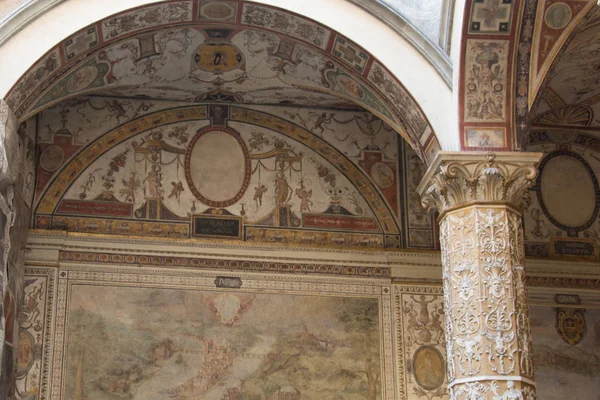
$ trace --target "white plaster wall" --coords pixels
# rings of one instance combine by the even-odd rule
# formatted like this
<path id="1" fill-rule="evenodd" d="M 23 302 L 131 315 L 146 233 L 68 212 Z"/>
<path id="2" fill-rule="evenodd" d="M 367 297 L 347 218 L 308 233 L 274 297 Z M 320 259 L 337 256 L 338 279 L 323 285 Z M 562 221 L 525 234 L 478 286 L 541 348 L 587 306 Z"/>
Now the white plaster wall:
<path id="1" fill-rule="evenodd" d="M 459 140 L 453 94 L 441 77 L 420 53 L 391 29 L 371 15 L 345 0 L 304 0 L 300 1 L 280 0 L 258 0 L 259 2 L 285 8 L 313 19 L 336 30 L 350 38 L 365 48 L 384 63 L 400 80 L 412 94 L 423 109 L 436 133 L 444 150 L 458 149 Z M 64 1 L 52 8 L 40 13 L 39 17 L 26 23 L 23 28 L 0 46 L 0 63 L 2 70 L 0 81 L 0 97 L 4 97 L 9 90 L 19 78 L 35 61 L 56 44 L 74 32 L 98 20 L 118 12 L 134 7 L 155 2 L 146 0 L 70 0 Z M 455 24 L 462 26 L 462 20 L 455 20 Z"/>
<path id="2" fill-rule="evenodd" d="M 459 111 L 458 106 L 460 102 L 459 95 L 460 75 L 462 67 L 461 63 L 463 26 L 465 9 L 465 0 L 455 0 L 453 23 L 451 35 L 451 43 L 450 56 L 453 67 L 452 96 L 452 103 L 453 109 L 450 115 L 453 117 L 452 126 L 456 133 L 455 137 L 457 141 L 452 149 L 454 151 L 460 150 L 460 143 L 458 142 L 460 135 L 458 131 L 458 123 Z M 450 150 L 449 148 L 444 148 L 444 150 Z"/>

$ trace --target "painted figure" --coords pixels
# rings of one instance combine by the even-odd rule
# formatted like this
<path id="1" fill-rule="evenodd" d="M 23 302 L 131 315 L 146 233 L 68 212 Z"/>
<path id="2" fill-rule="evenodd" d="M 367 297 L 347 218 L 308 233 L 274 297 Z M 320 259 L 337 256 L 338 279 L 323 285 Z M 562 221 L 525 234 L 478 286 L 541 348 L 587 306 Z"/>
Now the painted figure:
<path id="1" fill-rule="evenodd" d="M 162 191 L 161 187 L 162 187 L 161 181 L 160 166 L 154 165 L 151 170 L 148 174 L 144 182 L 147 183 L 148 197 L 153 198 L 162 198 Z"/>
<path id="2" fill-rule="evenodd" d="M 132 172 L 128 180 L 122 179 L 122 183 L 124 187 L 120 191 L 121 195 L 125 196 L 124 202 L 128 202 L 135 203 L 135 191 L 139 188 L 141 183 L 137 174 Z"/>
<path id="3" fill-rule="evenodd" d="M 171 198 L 175 197 L 179 202 L 181 193 L 185 190 L 181 181 L 178 181 L 176 184 L 173 180 L 171 183 L 172 187 L 173 187 L 171 192 L 167 198 Z"/>
<path id="4" fill-rule="evenodd" d="M 259 185 L 255 187 L 255 192 L 253 198 L 253 199 L 256 203 L 256 207 L 258 211 L 259 206 L 262 206 L 262 198 L 263 194 L 269 189 L 263 184 L 259 184 Z"/>
<path id="5" fill-rule="evenodd" d="M 296 189 L 295 193 L 298 198 L 299 198 L 301 202 L 300 207 L 300 211 L 303 212 L 305 211 L 310 212 L 310 207 L 313 203 L 310 199 L 312 196 L 312 190 L 307 191 L 305 188 L 303 180 L 299 182 L 301 187 Z"/>
<path id="6" fill-rule="evenodd" d="M 285 205 L 287 204 L 292 193 L 292 190 L 285 178 L 283 172 L 278 172 L 275 181 L 275 190 L 277 205 Z"/>

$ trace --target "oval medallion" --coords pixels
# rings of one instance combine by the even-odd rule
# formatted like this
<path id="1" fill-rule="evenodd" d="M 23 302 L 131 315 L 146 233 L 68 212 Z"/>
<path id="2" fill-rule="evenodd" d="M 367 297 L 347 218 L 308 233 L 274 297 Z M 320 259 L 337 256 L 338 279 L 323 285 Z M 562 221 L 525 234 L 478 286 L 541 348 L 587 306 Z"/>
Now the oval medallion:
<path id="1" fill-rule="evenodd" d="M 22 328 L 19 332 L 19 336 L 18 349 L 19 355 L 16 366 L 16 370 L 18 374 L 22 375 L 27 373 L 31 368 L 35 360 L 36 356 L 36 347 L 35 340 L 32 334 Z"/>
<path id="2" fill-rule="evenodd" d="M 204 71 L 216 73 L 221 73 L 233 70 L 239 68 L 243 63 L 243 55 L 235 46 L 229 43 L 205 43 L 199 47 L 194 56 L 194 61 L 198 68 Z"/>
<path id="3" fill-rule="evenodd" d="M 413 357 L 413 374 L 418 385 L 427 390 L 434 390 L 440 387 L 444 383 L 445 369 L 445 362 L 439 350 L 431 346 L 421 346 L 415 353 Z"/>
<path id="4" fill-rule="evenodd" d="M 574 152 L 560 151 L 551 154 L 540 163 L 540 174 L 538 184 L 538 197 L 543 212 L 552 223 L 564 230 L 571 231 L 577 231 L 585 229 L 595 221 L 600 205 L 598 198 L 600 191 L 597 180 L 591 168 L 583 158 Z"/>
<path id="5" fill-rule="evenodd" d="M 212 207 L 226 207 L 235 203 L 243 196 L 249 184 L 251 172 L 251 163 L 247 148 L 239 133 L 233 129 L 222 126 L 210 126 L 200 130 L 191 141 L 186 153 L 185 164 L 185 175 L 191 191 L 201 202 Z"/>
<path id="6" fill-rule="evenodd" d="M 71 75 L 68 81 L 66 86 L 67 90 L 71 93 L 77 92 L 85 89 L 93 83 L 99 73 L 97 67 L 90 65 L 81 68 Z"/>
<path id="7" fill-rule="evenodd" d="M 394 173 L 392 169 L 386 164 L 382 162 L 378 162 L 373 164 L 370 171 L 371 176 L 377 185 L 382 188 L 388 188 L 392 186 L 395 180 Z"/>

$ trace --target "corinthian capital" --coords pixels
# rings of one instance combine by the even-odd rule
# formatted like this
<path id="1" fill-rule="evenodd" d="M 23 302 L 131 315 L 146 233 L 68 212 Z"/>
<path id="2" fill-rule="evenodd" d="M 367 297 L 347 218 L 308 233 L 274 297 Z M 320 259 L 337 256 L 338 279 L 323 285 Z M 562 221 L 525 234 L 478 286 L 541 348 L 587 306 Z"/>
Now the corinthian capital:
<path id="1" fill-rule="evenodd" d="M 518 209 L 522 208 L 523 198 L 528 188 L 533 182 L 537 175 L 536 165 L 542 157 L 542 153 L 528 153 L 506 152 L 493 153 L 475 152 L 439 152 L 417 189 L 424 207 L 437 209 L 442 213 L 448 210 L 474 203 L 486 202 L 491 203 L 507 203 Z"/>

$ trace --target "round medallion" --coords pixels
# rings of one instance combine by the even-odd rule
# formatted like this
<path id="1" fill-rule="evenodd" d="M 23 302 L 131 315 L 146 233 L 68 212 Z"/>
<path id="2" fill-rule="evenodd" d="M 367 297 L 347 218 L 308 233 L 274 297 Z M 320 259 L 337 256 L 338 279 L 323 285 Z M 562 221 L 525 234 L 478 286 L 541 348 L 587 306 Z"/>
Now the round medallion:
<path id="1" fill-rule="evenodd" d="M 552 5 L 548 8 L 545 14 L 545 21 L 548 27 L 555 29 L 562 29 L 566 27 L 570 21 L 572 16 L 571 8 L 565 3 L 560 2 Z"/>
<path id="2" fill-rule="evenodd" d="M 40 157 L 40 164 L 43 169 L 49 172 L 52 172 L 56 170 L 62 165 L 64 158 L 64 152 L 62 148 L 56 145 L 49 145 L 42 153 Z"/>
<path id="3" fill-rule="evenodd" d="M 558 151 L 547 156 L 540 165 L 540 171 L 537 185 L 539 202 L 544 213 L 552 223 L 564 230 L 574 232 L 586 229 L 596 220 L 600 206 L 600 187 L 591 167 L 582 157 L 575 153 L 567 151 Z"/>
<path id="4" fill-rule="evenodd" d="M 378 162 L 373 164 L 370 171 L 371 176 L 377 185 L 382 188 L 388 188 L 392 186 L 394 182 L 394 173 L 390 166 L 382 162 Z"/>
<path id="5" fill-rule="evenodd" d="M 413 374 L 418 385 L 427 390 L 434 390 L 440 387 L 444 383 L 445 369 L 445 362 L 439 350 L 431 346 L 421 346 L 415 353 L 413 357 Z"/>
<path id="6" fill-rule="evenodd" d="M 67 90 L 71 93 L 77 92 L 83 90 L 92 84 L 98 75 L 98 69 L 94 66 L 89 65 L 81 68 L 74 72 L 69 79 L 66 86 Z"/>
<path id="7" fill-rule="evenodd" d="M 222 126 L 210 126 L 200 130 L 191 141 L 186 153 L 185 164 L 186 179 L 192 193 L 205 204 L 212 207 L 226 207 L 235 203 L 243 196 L 249 184 L 251 172 L 251 163 L 247 148 L 239 133 L 233 129 Z"/>
<path id="8" fill-rule="evenodd" d="M 243 55 L 235 46 L 229 43 L 203 43 L 198 49 L 194 55 L 194 62 L 199 69 L 208 72 L 221 73 L 233 70 L 239 68 L 243 63 Z"/>

